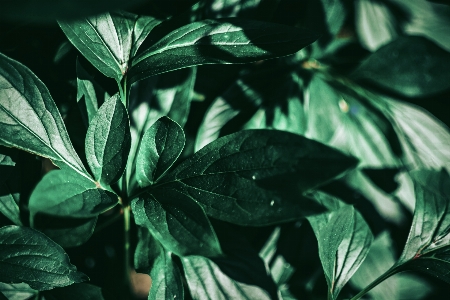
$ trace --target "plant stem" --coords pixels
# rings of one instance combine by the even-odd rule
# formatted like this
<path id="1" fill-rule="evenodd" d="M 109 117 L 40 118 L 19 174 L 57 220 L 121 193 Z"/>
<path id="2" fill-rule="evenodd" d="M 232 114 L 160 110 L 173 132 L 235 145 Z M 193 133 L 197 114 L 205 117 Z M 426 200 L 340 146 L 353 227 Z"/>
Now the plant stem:
<path id="1" fill-rule="evenodd" d="M 372 289 L 389 277 L 399 272 L 400 270 L 395 266 L 393 266 L 393 267 L 380 276 L 371 283 L 365 288 L 356 295 L 349 300 L 358 300 Z"/>

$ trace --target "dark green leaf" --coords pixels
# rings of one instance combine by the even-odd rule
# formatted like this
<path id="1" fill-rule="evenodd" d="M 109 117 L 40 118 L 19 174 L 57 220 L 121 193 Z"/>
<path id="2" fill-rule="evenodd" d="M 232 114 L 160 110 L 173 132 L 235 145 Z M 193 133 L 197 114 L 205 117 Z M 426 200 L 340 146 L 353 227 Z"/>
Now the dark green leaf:
<path id="1" fill-rule="evenodd" d="M 134 267 L 138 273 L 150 274 L 151 271 L 155 263 L 156 258 L 160 255 L 163 250 L 160 242 L 153 237 L 148 229 L 144 227 L 138 226 L 138 241 L 134 255 Z"/>
<path id="2" fill-rule="evenodd" d="M 152 234 L 165 248 L 174 253 L 181 256 L 186 255 L 197 254 L 205 256 L 218 256 L 221 252 L 220 246 L 214 231 L 203 209 L 190 197 L 174 189 L 168 189 L 162 188 L 153 190 L 149 193 L 144 194 L 138 199 L 133 200 L 131 204 L 135 219 L 136 224 L 143 226 L 149 229 Z"/>
<path id="3" fill-rule="evenodd" d="M 291 133 L 274 130 L 245 130 L 219 139 L 206 146 L 182 163 L 174 170 L 165 176 L 151 189 L 174 189 L 200 203 L 209 216 L 236 224 L 259 226 L 298 219 L 322 211 L 323 207 L 312 200 L 302 197 L 302 192 L 316 187 L 338 176 L 356 164 L 354 159 L 322 144 Z"/>
<path id="4" fill-rule="evenodd" d="M 255 19 L 256 15 L 256 10 L 260 4 L 261 0 L 243 0 L 239 1 L 233 0 L 209 0 L 203 1 L 204 5 L 203 9 L 206 16 L 208 18 L 214 19 L 223 18 L 237 17 L 251 19 Z"/>
<path id="5" fill-rule="evenodd" d="M 189 256 L 181 258 L 186 278 L 192 297 L 199 300 L 220 299 L 254 299 L 267 300 L 271 298 L 267 292 L 258 286 L 250 285 L 233 279 L 227 276 L 214 262 L 207 258 L 199 256 Z"/>
<path id="6" fill-rule="evenodd" d="M 205 20 L 189 24 L 171 32 L 135 58 L 132 63 L 132 67 L 129 73 L 130 83 L 158 74 L 186 67 L 205 64 L 245 63 L 292 54 L 314 41 L 318 37 L 304 29 L 295 28 L 279 24 L 274 24 L 242 19 L 223 19 L 221 20 Z"/>
<path id="7" fill-rule="evenodd" d="M 0 166 L 15 166 L 15 162 L 11 159 L 12 158 L 8 156 L 3 154 L 0 154 Z"/>
<path id="8" fill-rule="evenodd" d="M 134 191 L 137 187 L 137 183 L 135 174 L 136 156 L 144 134 L 160 117 L 167 116 L 183 127 L 186 122 L 189 113 L 190 103 L 196 76 L 196 67 L 163 74 L 135 83 L 132 87 L 130 95 L 130 104 L 129 108 L 130 114 L 132 143 L 128 163 L 127 174 L 129 190 Z"/>
<path id="9" fill-rule="evenodd" d="M 77 102 L 79 106 L 84 123 L 88 127 L 91 121 L 94 117 L 98 109 L 98 102 L 102 103 L 109 99 L 110 97 L 106 91 L 101 88 L 87 72 L 82 66 L 77 58 L 76 64 L 77 80 Z"/>
<path id="10" fill-rule="evenodd" d="M 370 83 L 401 95 L 409 97 L 413 97 L 426 96 L 438 93 L 450 88 L 450 53 L 444 50 L 431 41 L 423 37 L 413 36 L 403 36 L 388 44 L 379 49 L 365 60 L 352 75 L 353 79 L 370 82 Z"/>
<path id="11" fill-rule="evenodd" d="M 104 11 L 112 10 L 120 8 L 130 7 L 144 1 L 142 0 L 131 0 L 125 2 L 121 0 L 80 0 L 76 1 L 66 0 L 59 1 L 47 0 L 30 1 L 26 0 L 20 0 L 18 1 L 3 1 L 0 13 L 2 19 L 12 20 L 35 21 L 54 22 L 54 18 L 78 18 L 83 16 L 94 15 Z"/>
<path id="12" fill-rule="evenodd" d="M 89 126 L 86 136 L 85 146 L 87 161 L 93 173 L 95 180 L 107 186 L 117 181 L 122 175 L 124 171 L 131 144 L 130 126 L 127 111 L 117 94 L 103 104 Z"/>
<path id="13" fill-rule="evenodd" d="M 184 293 L 181 273 L 178 268 L 174 263 L 171 256 L 171 253 L 166 251 L 163 248 L 161 253 L 156 260 L 150 273 L 150 277 L 152 278 L 152 284 L 148 298 L 149 300 L 170 299 L 184 299 Z"/>
<path id="14" fill-rule="evenodd" d="M 86 178 L 90 178 L 81 161 L 73 148 L 60 114 L 46 87 L 31 71 L 21 64 L 5 56 L 0 53 L 0 120 L 2 120 L 2 129 L 0 133 L 0 144 L 10 147 L 15 147 L 48 158 L 59 167 L 73 169 Z"/>
<path id="15" fill-rule="evenodd" d="M 10 226 L 0 228 L 0 243 L 2 246 L 0 249 L 0 282 L 19 283 L 23 282 L 29 284 L 31 288 L 36 289 L 41 291 L 51 289 L 55 287 L 62 287 L 88 280 L 87 276 L 77 271 L 75 266 L 71 265 L 68 256 L 60 246 L 38 231 L 26 227 Z"/>
<path id="16" fill-rule="evenodd" d="M 141 187 L 146 187 L 152 184 L 156 181 L 172 166 L 183 150 L 185 142 L 185 138 L 183 130 L 177 123 L 166 117 L 162 117 L 151 126 L 143 136 L 136 160 L 136 179 Z"/>
<path id="17" fill-rule="evenodd" d="M 336 299 L 343 286 L 344 286 L 355 272 L 363 261 L 368 253 L 373 236 L 367 224 L 359 213 L 351 206 L 344 206 L 338 210 L 317 216 L 313 216 L 308 218 L 317 238 L 319 246 L 319 255 L 326 277 L 331 298 Z"/>
<path id="18" fill-rule="evenodd" d="M 0 171 L 3 175 L 0 179 L 0 212 L 2 213 L 16 225 L 22 225 L 20 214 L 19 204 L 20 198 L 20 178 L 19 171 L 17 167 L 5 166 L 0 166 Z"/>
<path id="19" fill-rule="evenodd" d="M 72 172 L 60 170 L 54 170 L 45 175 L 43 179 L 38 184 L 30 197 L 29 204 L 29 208 L 32 216 L 38 213 L 43 213 L 62 217 L 63 216 L 77 218 L 85 218 L 94 217 L 106 210 L 114 206 L 118 203 L 118 197 L 114 194 L 100 188 L 93 182 Z"/>
<path id="20" fill-rule="evenodd" d="M 0 282 L 0 299 L 3 300 L 3 299 L 10 300 L 18 300 L 31 299 L 37 295 L 38 291 L 30 288 L 30 286 L 24 283 L 13 284 L 9 284 L 3 283 Z M 5 298 L 1 298 L 3 294 Z"/>
<path id="21" fill-rule="evenodd" d="M 116 79 L 118 83 L 127 72 L 130 59 L 134 56 L 138 48 L 148 34 L 159 22 L 151 17 L 139 16 L 122 11 L 116 11 L 89 17 L 85 19 L 70 22 L 60 21 L 59 25 L 73 45 L 101 72 L 106 76 Z"/>
<path id="22" fill-rule="evenodd" d="M 79 299 L 88 300 L 104 300 L 101 290 L 101 288 L 90 284 L 82 283 L 78 283 L 65 287 L 52 289 L 51 291 L 47 291 L 43 293 L 46 300 L 81 300 Z"/>
<path id="23" fill-rule="evenodd" d="M 94 232 L 97 221 L 97 217 L 89 218 L 61 218 L 43 214 L 41 218 L 45 220 L 45 224 L 40 224 L 40 222 L 35 219 L 34 227 L 44 233 L 44 234 L 63 247 L 74 247 L 79 246 L 87 242 Z M 41 215 L 38 215 L 36 219 L 40 219 Z"/>
<path id="24" fill-rule="evenodd" d="M 450 5 L 450 0 L 426 0 L 430 2 L 434 2 L 436 3 Z"/>

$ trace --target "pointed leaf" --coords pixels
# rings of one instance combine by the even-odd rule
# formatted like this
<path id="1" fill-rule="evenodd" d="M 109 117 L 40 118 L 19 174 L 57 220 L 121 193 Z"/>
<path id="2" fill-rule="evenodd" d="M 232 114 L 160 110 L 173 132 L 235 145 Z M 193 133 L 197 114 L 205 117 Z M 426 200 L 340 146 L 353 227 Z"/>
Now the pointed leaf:
<path id="1" fill-rule="evenodd" d="M 81 112 L 82 117 L 86 127 L 88 127 L 90 122 L 94 117 L 98 109 L 99 104 L 97 103 L 102 103 L 109 99 L 110 97 L 106 91 L 104 90 L 95 82 L 93 77 L 89 75 L 79 62 L 78 57 L 76 62 L 77 82 L 77 102 Z"/>
<path id="2" fill-rule="evenodd" d="M 170 173 L 164 176 L 151 190 L 174 189 L 198 202 L 209 216 L 236 224 L 260 226 L 293 220 L 315 213 L 323 211 L 323 207 L 315 201 L 303 197 L 302 193 L 334 178 L 355 165 L 356 161 L 327 146 L 291 133 L 274 130 L 245 130 L 223 137 L 206 146 L 179 165 Z"/>
<path id="3" fill-rule="evenodd" d="M 254 299 L 269 300 L 271 298 L 267 292 L 258 286 L 250 285 L 233 279 L 227 276 L 214 262 L 207 258 L 199 256 L 189 256 L 181 258 L 186 278 L 192 297 L 199 300 L 218 299 Z"/>
<path id="4" fill-rule="evenodd" d="M 84 176 L 90 178 L 72 145 L 60 114 L 46 87 L 31 71 L 21 64 L 5 56 L 0 53 L 0 119 L 2 123 L 2 129 L 0 133 L 0 144 L 10 147 L 14 147 L 48 158 L 59 167 L 72 169 Z"/>
<path id="5" fill-rule="evenodd" d="M 2 246 L 0 249 L 0 282 L 19 283 L 23 282 L 29 284 L 31 288 L 36 289 L 41 291 L 51 289 L 55 287 L 62 287 L 88 280 L 87 276 L 77 271 L 75 267 L 71 264 L 67 255 L 62 248 L 40 232 L 26 227 L 10 226 L 0 228 L 0 243 Z"/>
<path id="6" fill-rule="evenodd" d="M 150 273 L 150 277 L 152 278 L 152 284 L 148 298 L 149 300 L 170 299 L 184 299 L 184 293 L 181 273 L 180 272 L 177 266 L 172 260 L 171 253 L 166 251 L 163 248 L 161 253 L 156 260 Z"/>
<path id="7" fill-rule="evenodd" d="M 38 213 L 43 213 L 51 215 L 78 218 L 83 218 L 94 217 L 117 204 L 119 198 L 114 194 L 100 188 L 93 182 L 71 172 L 60 170 L 55 170 L 46 174 L 36 187 L 30 197 L 29 204 L 29 208 L 32 216 Z"/>
<path id="8" fill-rule="evenodd" d="M 332 299 L 336 299 L 343 286 L 345 285 L 361 264 L 368 253 L 373 236 L 367 224 L 359 213 L 351 206 L 346 206 L 338 210 L 327 214 L 328 219 L 325 225 L 323 216 L 313 216 L 308 218 L 317 238 L 319 245 L 319 255 L 326 277 L 330 294 Z"/>
<path id="9" fill-rule="evenodd" d="M 123 76 L 127 73 L 129 60 L 136 53 L 137 49 L 148 34 L 159 22 L 150 17 L 142 17 L 123 11 L 116 11 L 92 16 L 85 19 L 69 22 L 59 21 L 59 25 L 73 45 L 101 72 L 106 76 L 113 78 L 120 82 Z"/>
<path id="10" fill-rule="evenodd" d="M 89 126 L 86 136 L 85 149 L 88 163 L 94 175 L 95 180 L 102 184 L 109 185 L 116 182 L 122 175 L 124 171 L 131 144 L 130 126 L 127 111 L 117 94 L 103 104 Z"/>
<path id="11" fill-rule="evenodd" d="M 204 211 L 192 198 L 173 189 L 157 189 L 143 195 L 138 199 L 133 200 L 131 204 L 135 219 L 136 224 L 148 228 L 154 237 L 158 239 L 165 248 L 174 253 L 181 256 L 185 255 L 196 254 L 207 256 L 216 256 L 221 254 L 220 246 L 214 231 Z"/>
<path id="12" fill-rule="evenodd" d="M 136 161 L 136 177 L 138 182 L 141 187 L 145 187 L 152 184 L 156 181 L 172 166 L 183 150 L 185 142 L 185 138 L 183 130 L 177 123 L 166 117 L 162 117 L 151 126 L 143 136 Z"/>
<path id="13" fill-rule="evenodd" d="M 279 24 L 261 22 L 242 19 L 222 19 L 220 20 L 204 20 L 186 25 L 173 31 L 160 40 L 133 59 L 129 76 L 130 84 L 150 76 L 178 69 L 197 65 L 210 64 L 245 63 L 292 54 L 316 40 L 317 36 L 304 29 L 295 28 Z"/>

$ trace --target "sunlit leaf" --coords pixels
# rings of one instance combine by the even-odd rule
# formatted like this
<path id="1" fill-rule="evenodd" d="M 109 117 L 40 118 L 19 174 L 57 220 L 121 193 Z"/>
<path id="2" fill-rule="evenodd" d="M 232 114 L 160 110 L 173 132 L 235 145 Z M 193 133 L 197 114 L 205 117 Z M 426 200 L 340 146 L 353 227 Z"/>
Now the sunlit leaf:
<path id="1" fill-rule="evenodd" d="M 87 161 L 93 173 L 95 180 L 106 186 L 116 182 L 122 175 L 124 171 L 131 144 L 130 126 L 127 111 L 117 94 L 103 104 L 90 124 L 87 132 L 85 145 Z"/>
<path id="2" fill-rule="evenodd" d="M 0 227 L 0 243 L 2 246 L 0 249 L 0 282 L 19 283 L 23 282 L 29 284 L 31 288 L 39 290 L 47 290 L 56 287 L 62 287 L 88 280 L 87 276 L 77 271 L 75 267 L 71 264 L 67 255 L 61 247 L 41 233 L 35 230 L 26 227 L 10 226 Z"/>

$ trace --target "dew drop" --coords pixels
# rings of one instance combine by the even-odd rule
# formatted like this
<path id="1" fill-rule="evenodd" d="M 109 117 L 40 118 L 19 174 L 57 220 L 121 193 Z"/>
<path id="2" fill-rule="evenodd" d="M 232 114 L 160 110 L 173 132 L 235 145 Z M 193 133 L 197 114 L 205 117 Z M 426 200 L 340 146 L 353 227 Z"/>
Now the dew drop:
<path id="1" fill-rule="evenodd" d="M 270 206 L 274 206 L 275 202 L 273 199 L 270 203 Z"/>
<path id="2" fill-rule="evenodd" d="M 252 179 L 255 180 L 256 178 L 255 174 L 254 176 L 253 174 Z"/>

